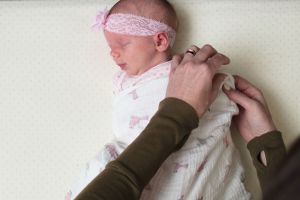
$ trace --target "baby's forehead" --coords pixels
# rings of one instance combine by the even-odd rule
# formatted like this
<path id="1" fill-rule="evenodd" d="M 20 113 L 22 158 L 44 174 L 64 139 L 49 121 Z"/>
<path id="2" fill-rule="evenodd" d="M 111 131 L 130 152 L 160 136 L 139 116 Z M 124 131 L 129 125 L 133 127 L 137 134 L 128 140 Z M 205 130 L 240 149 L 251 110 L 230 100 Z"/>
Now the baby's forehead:
<path id="1" fill-rule="evenodd" d="M 106 40 L 109 46 L 116 46 L 123 45 L 128 42 L 141 45 L 146 45 L 151 43 L 152 39 L 151 38 L 153 37 L 149 36 L 143 36 L 127 35 L 115 33 L 107 31 L 104 32 Z"/>
<path id="2" fill-rule="evenodd" d="M 104 29 L 104 34 L 107 40 L 108 39 L 112 41 L 121 41 L 126 40 L 133 39 L 133 36 L 129 35 L 121 34 L 112 32 L 105 30 Z"/>
<path id="3" fill-rule="evenodd" d="M 136 36 L 120 34 L 119 33 L 115 33 L 107 31 L 104 31 L 104 33 L 106 40 L 110 46 L 118 45 L 119 44 L 123 44 L 125 42 L 134 41 L 132 40 L 137 40 L 138 38 Z"/>

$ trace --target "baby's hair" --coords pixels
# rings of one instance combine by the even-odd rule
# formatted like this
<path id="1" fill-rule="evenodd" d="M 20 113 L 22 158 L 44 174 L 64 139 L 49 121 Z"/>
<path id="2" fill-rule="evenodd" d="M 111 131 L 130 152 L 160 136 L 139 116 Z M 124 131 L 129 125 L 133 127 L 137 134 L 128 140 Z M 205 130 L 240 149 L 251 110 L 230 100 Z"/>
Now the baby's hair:
<path id="1" fill-rule="evenodd" d="M 109 14 L 120 13 L 127 13 L 136 15 L 149 18 L 152 19 L 162 22 L 170 26 L 175 30 L 177 30 L 178 26 L 178 21 L 175 9 L 174 8 L 167 0 L 120 0 L 110 9 Z"/>

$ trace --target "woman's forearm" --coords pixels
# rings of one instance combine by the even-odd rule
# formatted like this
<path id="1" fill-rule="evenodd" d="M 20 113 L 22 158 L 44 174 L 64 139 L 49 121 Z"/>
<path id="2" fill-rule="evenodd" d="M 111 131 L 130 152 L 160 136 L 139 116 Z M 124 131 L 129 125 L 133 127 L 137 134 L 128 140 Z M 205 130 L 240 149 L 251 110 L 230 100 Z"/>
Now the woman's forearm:
<path id="1" fill-rule="evenodd" d="M 174 151 L 182 146 L 190 134 L 193 129 L 197 127 L 198 123 L 198 117 L 196 111 L 188 104 L 176 98 L 167 98 L 160 103 L 158 112 L 153 117 L 145 129 L 137 138 L 116 160 L 109 163 L 104 171 L 100 174 L 80 193 L 76 199 L 78 200 L 121 199 L 132 199 L 130 200 L 138 199 L 144 187 L 150 180 L 167 157 Z"/>

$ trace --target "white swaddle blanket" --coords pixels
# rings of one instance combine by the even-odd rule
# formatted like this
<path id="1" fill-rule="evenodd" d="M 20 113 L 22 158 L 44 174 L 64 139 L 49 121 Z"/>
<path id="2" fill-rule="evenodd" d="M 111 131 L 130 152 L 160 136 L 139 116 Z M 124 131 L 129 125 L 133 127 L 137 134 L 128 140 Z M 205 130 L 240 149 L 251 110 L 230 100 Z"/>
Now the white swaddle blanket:
<path id="1" fill-rule="evenodd" d="M 232 116 L 238 112 L 237 106 L 227 98 L 227 96 L 220 90 L 218 97 L 201 119 L 198 127 L 192 131 L 191 135 L 183 147 L 178 151 L 174 153 L 165 161 L 156 174 L 145 188 L 140 199 L 159 200 L 174 200 L 185 199 L 189 200 L 206 199 L 250 199 L 250 195 L 245 189 L 243 183 L 243 169 L 241 165 L 239 156 L 231 140 L 230 129 L 231 120 Z M 157 110 L 159 103 L 165 96 L 170 68 L 170 61 L 156 66 L 139 76 L 129 76 L 122 72 L 116 75 L 114 86 L 115 86 L 114 92 L 115 96 L 113 110 L 113 129 L 115 137 L 115 141 L 105 145 L 104 149 L 96 156 L 96 158 L 88 163 L 85 170 L 81 174 L 79 180 L 73 189 L 67 194 L 66 199 L 74 199 L 88 183 L 102 171 L 108 162 L 115 159 L 143 130 Z M 232 76 L 228 75 L 224 82 L 234 87 L 234 82 Z"/>

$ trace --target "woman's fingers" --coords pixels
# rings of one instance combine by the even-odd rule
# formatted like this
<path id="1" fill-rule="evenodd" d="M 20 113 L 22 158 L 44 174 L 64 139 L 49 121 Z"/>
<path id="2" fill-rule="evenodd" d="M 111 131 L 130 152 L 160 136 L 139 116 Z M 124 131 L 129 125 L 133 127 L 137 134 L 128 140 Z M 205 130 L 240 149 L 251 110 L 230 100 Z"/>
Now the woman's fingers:
<path id="1" fill-rule="evenodd" d="M 216 54 L 217 54 L 217 52 L 212 46 L 207 44 L 208 45 L 204 45 L 202 48 L 201 47 L 198 51 L 195 56 L 199 62 L 206 62 L 207 60 L 208 59 L 212 57 Z"/>
<path id="2" fill-rule="evenodd" d="M 234 77 L 235 79 L 235 83 L 237 90 L 241 91 L 243 93 L 249 97 L 253 99 L 257 100 L 264 105 L 266 105 L 264 98 L 262 94 L 259 89 L 258 90 L 255 86 L 245 79 L 239 76 L 235 75 Z"/>
<path id="3" fill-rule="evenodd" d="M 215 99 L 216 98 L 219 91 L 220 87 L 224 80 L 225 80 L 226 76 L 225 74 L 216 74 L 213 79 L 212 84 L 212 90 L 210 102 L 212 103 Z"/>
<path id="4" fill-rule="evenodd" d="M 173 74 L 178 66 L 181 62 L 183 58 L 183 55 L 181 54 L 177 54 L 173 56 L 171 62 L 171 74 Z"/>
<path id="5" fill-rule="evenodd" d="M 196 47 L 198 46 L 193 45 L 184 53 L 183 58 L 179 64 L 183 66 L 188 62 L 192 61 L 191 64 L 194 65 L 203 64 L 207 64 L 213 70 L 213 74 L 215 73 L 216 69 L 220 67 L 221 65 L 225 65 L 230 63 L 230 59 L 224 55 L 219 53 L 210 45 L 205 45 L 201 48 Z"/>
<path id="6" fill-rule="evenodd" d="M 205 45 L 201 48 L 198 47 L 194 45 L 193 45 L 185 52 L 184 57 L 182 61 L 183 64 L 189 61 L 193 60 L 199 63 L 206 62 L 208 58 L 209 58 L 215 55 L 218 52 L 210 45 Z"/>
<path id="7" fill-rule="evenodd" d="M 196 54 L 199 50 L 199 47 L 198 47 L 194 45 L 193 45 L 189 48 L 188 48 L 184 54 L 184 56 L 182 62 L 183 64 L 193 59 Z"/>
<path id="8" fill-rule="evenodd" d="M 229 99 L 238 104 L 247 110 L 249 109 L 251 104 L 253 101 L 252 99 L 243 93 L 237 90 L 230 89 L 226 88 L 226 85 L 225 87 L 224 85 L 223 90 L 227 95 L 229 98 Z"/>
<path id="9" fill-rule="evenodd" d="M 208 58 L 207 63 L 209 66 L 213 71 L 213 73 L 215 73 L 217 69 L 223 65 L 226 65 L 230 63 L 230 59 L 224 55 L 219 53 L 216 53 L 215 55 L 210 58 Z"/>

